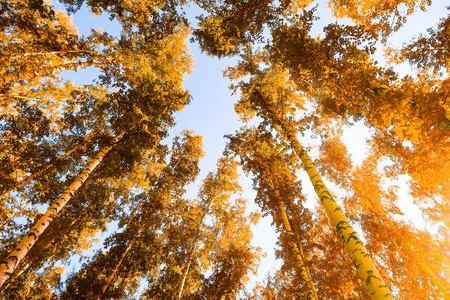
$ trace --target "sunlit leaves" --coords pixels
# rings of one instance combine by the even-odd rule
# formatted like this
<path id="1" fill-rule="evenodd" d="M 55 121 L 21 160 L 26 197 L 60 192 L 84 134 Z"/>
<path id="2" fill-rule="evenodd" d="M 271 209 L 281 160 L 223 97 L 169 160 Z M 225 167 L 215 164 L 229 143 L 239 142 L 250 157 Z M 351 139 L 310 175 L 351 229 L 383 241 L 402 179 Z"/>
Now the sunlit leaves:
<path id="1" fill-rule="evenodd" d="M 393 68 L 378 65 L 374 58 L 379 36 L 385 37 L 403 25 L 406 16 L 429 5 L 429 1 L 328 1 L 335 17 L 352 19 L 355 25 L 327 24 L 319 37 L 311 33 L 319 17 L 308 0 L 186 1 L 65 0 L 73 13 L 84 4 L 95 14 L 107 14 L 123 29 L 117 38 L 103 31 L 94 31 L 87 37 L 79 37 L 69 15 L 55 10 L 48 1 L 0 1 L 1 20 L 0 97 L 0 189 L 9 195 L 3 195 L 0 216 L 5 227 L 2 254 L 6 254 L 40 214 L 39 209 L 56 199 L 87 164 L 117 133 L 125 132 L 123 141 L 117 144 L 36 244 L 1 296 L 27 298 L 50 298 L 61 278 L 61 263 L 91 248 L 98 232 L 105 231 L 110 222 L 118 219 L 120 228 L 79 272 L 71 275 L 64 297 L 73 298 L 70 294 L 133 299 L 142 282 L 149 283 L 144 297 L 175 298 L 181 278 L 186 274 L 185 297 L 193 299 L 237 298 L 251 272 L 256 270 L 260 253 L 251 246 L 251 226 L 258 218 L 258 213 L 246 213 L 246 201 L 239 197 L 238 165 L 254 178 L 255 200 L 264 215 L 272 215 L 275 228 L 280 234 L 276 255 L 283 260 L 283 267 L 256 289 L 250 299 L 285 299 L 304 291 L 289 248 L 290 239 L 283 231 L 277 203 L 284 200 L 294 232 L 304 246 L 304 256 L 322 299 L 359 299 L 365 295 L 333 227 L 320 208 L 305 207 L 302 182 L 298 178 L 298 160 L 286 143 L 278 125 L 263 107 L 269 104 L 297 135 L 312 136 L 320 152 L 316 159 L 321 173 L 336 186 L 336 198 L 355 227 L 362 229 L 370 253 L 397 297 L 441 297 L 440 284 L 448 286 L 448 226 L 450 108 L 448 70 L 448 18 L 398 50 L 390 49 L 391 63 L 411 62 L 416 71 L 401 78 Z M 226 70 L 225 75 L 233 81 L 232 92 L 241 96 L 234 108 L 244 122 L 260 122 L 259 126 L 246 128 L 229 136 L 228 157 L 219 161 L 217 171 L 205 176 L 196 199 L 185 199 L 184 192 L 199 172 L 198 161 L 203 155 L 200 137 L 186 131 L 170 148 L 161 143 L 176 120 L 172 116 L 192 100 L 183 84 L 184 76 L 193 70 L 193 62 L 185 42 L 191 32 L 183 7 L 194 3 L 203 9 L 192 32 L 201 49 L 213 57 L 240 56 L 240 61 Z M 407 177 L 411 195 L 424 214 L 427 224 L 437 224 L 436 235 L 400 221 L 399 190 L 385 183 Z M 370 127 L 369 154 L 356 166 L 342 141 L 342 132 L 358 120 Z M 58 79 L 66 71 L 90 66 L 101 70 L 101 75 L 93 85 L 81 86 Z M 21 186 L 16 185 L 26 178 L 32 178 Z"/>

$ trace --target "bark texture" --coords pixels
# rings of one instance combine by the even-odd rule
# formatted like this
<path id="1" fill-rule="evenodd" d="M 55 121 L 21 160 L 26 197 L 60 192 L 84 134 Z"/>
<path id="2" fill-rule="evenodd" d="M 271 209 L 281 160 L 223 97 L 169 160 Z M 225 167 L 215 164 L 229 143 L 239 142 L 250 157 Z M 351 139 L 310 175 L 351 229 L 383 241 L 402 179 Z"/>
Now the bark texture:
<path id="1" fill-rule="evenodd" d="M 0 264 L 0 287 L 9 278 L 21 261 L 27 254 L 51 222 L 58 214 L 87 179 L 95 168 L 99 165 L 108 152 L 113 148 L 114 144 L 118 142 L 123 137 L 124 133 L 119 133 L 108 146 L 104 147 L 83 171 L 79 176 L 66 190 L 58 199 L 58 200 L 51 205 L 47 211 L 32 228 L 22 240 L 6 258 Z"/>
<path id="2" fill-rule="evenodd" d="M 372 300 L 379 300 L 394 299 L 392 295 L 373 262 L 362 242 L 339 206 L 330 194 L 310 157 L 297 140 L 296 136 L 277 115 L 265 99 L 261 92 L 257 91 L 262 101 L 263 107 L 269 114 L 274 121 L 282 128 L 292 147 L 302 162 L 303 167 L 306 171 L 321 202 L 327 213 L 331 219 L 341 240 L 344 244 L 357 271 L 360 276 L 367 291 Z"/>

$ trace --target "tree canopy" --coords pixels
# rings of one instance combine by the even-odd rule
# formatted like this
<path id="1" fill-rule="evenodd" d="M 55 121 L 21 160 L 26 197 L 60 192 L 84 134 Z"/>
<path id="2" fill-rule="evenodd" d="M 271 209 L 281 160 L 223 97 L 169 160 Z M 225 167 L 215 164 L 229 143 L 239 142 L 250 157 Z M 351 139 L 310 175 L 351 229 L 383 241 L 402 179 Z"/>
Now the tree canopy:
<path id="1" fill-rule="evenodd" d="M 324 1 L 330 10 L 327 17 L 313 0 L 177 0 L 164 1 L 64 0 L 60 3 L 42 0 L 0 0 L 0 214 L 1 230 L 0 293 L 2 299 L 416 299 L 450 299 L 450 78 L 450 11 L 432 27 L 400 45 L 389 44 L 391 37 L 408 26 L 408 19 L 432 6 L 431 1 L 402 0 L 390 1 Z M 194 69 L 193 46 L 214 60 L 226 59 L 223 77 L 230 82 L 230 96 L 241 125 L 223 137 L 225 147 L 215 166 L 204 164 L 205 151 L 202 136 L 186 128 L 174 136 L 175 123 L 187 105 L 196 101 L 184 82 Z M 276 238 L 269 241 L 281 266 L 256 283 L 254 278 L 266 253 L 252 240 L 260 218 L 271 222 Z M 71 16 L 88 10 L 90 14 L 107 16 L 119 30 L 115 36 L 109 29 L 92 29 L 89 34 L 79 35 Z M 367 141 L 344 142 L 347 130 L 360 126 L 368 130 Z M 91 83 L 81 85 L 67 73 L 83 69 L 94 74 Z M 403 203 L 408 199 L 424 223 L 409 219 Z M 356 143 L 365 144 L 367 151 L 358 163 L 351 155 Z M 405 75 L 405 62 L 412 68 Z"/>

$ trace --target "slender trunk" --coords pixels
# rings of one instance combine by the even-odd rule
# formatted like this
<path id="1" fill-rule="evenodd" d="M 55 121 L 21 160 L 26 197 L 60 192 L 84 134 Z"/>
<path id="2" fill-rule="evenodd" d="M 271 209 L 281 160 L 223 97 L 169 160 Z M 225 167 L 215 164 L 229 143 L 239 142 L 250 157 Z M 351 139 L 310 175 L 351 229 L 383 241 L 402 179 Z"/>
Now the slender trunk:
<path id="1" fill-rule="evenodd" d="M 182 279 L 178 287 L 177 294 L 178 295 L 177 298 L 179 300 L 182 298 L 182 293 L 187 276 L 189 271 L 192 260 L 194 255 L 195 249 L 197 247 L 193 246 L 191 249 L 189 254 L 187 266 L 185 268 L 183 272 Z"/>
<path id="2" fill-rule="evenodd" d="M 300 241 L 297 235 L 297 244 L 295 241 L 294 235 L 288 218 L 284 203 L 282 202 L 281 197 L 278 191 L 275 187 L 271 179 L 268 174 L 264 171 L 265 175 L 266 181 L 274 194 L 275 192 L 275 200 L 278 201 L 279 208 L 285 229 L 291 248 L 293 254 L 296 260 L 298 268 L 300 273 L 301 283 L 303 286 L 307 285 L 306 298 L 308 300 L 319 300 L 319 299 L 308 268 L 304 263 L 303 258 L 303 253 Z"/>
<path id="3" fill-rule="evenodd" d="M 446 299 L 450 299 L 450 295 L 446 288 L 442 283 L 440 280 L 425 263 L 421 262 L 419 262 L 419 267 L 429 275 L 430 279 L 436 286 L 441 293 L 441 294 L 445 296 Z"/>
<path id="4" fill-rule="evenodd" d="M 308 267 L 305 264 L 305 269 L 308 280 L 310 287 L 310 292 L 312 292 L 315 297 L 315 298 L 312 299 L 315 299 L 319 300 L 316 289 L 312 280 L 312 277 Z M 304 259 L 303 249 L 299 238 L 297 234 L 297 243 L 300 254 L 303 259 Z"/>
<path id="5" fill-rule="evenodd" d="M 107 278 L 104 285 L 102 287 L 102 294 L 104 294 L 110 284 L 116 273 L 123 261 L 129 250 L 130 250 L 136 239 L 141 230 L 140 229 L 136 230 L 135 230 L 133 234 L 131 239 L 129 240 L 125 249 L 122 253 L 121 252 L 120 258 L 115 267 L 111 273 Z"/>
<path id="6" fill-rule="evenodd" d="M 197 241 L 203 221 L 212 203 L 213 197 L 212 197 L 208 200 L 208 204 L 199 221 L 197 225 L 196 234 L 195 234 L 189 254 L 186 267 L 185 267 L 182 275 L 182 279 L 179 284 L 178 286 L 177 293 L 177 299 L 179 300 L 182 298 L 182 294 L 184 286 L 189 270 L 191 263 L 193 259 Z"/>
<path id="7" fill-rule="evenodd" d="M 298 248 L 296 242 L 294 241 L 294 237 L 284 205 L 280 199 L 279 203 L 279 207 L 282 217 L 286 232 L 288 236 L 291 246 L 292 252 L 297 262 L 297 266 L 300 272 L 300 277 L 303 285 L 307 285 L 306 299 L 311 300 L 319 300 L 318 296 L 310 275 L 309 270 L 303 261 L 303 257 L 301 249 L 301 245 L 298 240 Z"/>
<path id="8" fill-rule="evenodd" d="M 354 276 L 350 276 L 353 288 L 354 291 L 358 286 L 358 283 L 361 283 L 356 281 L 358 280 L 355 280 Z M 368 298 L 363 296 L 365 296 L 365 293 L 363 292 L 354 292 L 358 294 L 358 298 L 361 299 L 366 299 Z M 346 259 L 344 257 L 345 254 L 342 253 L 341 249 L 338 249 L 339 253 L 338 254 L 338 258 L 342 260 Z"/>
<path id="9" fill-rule="evenodd" d="M 417 259 L 419 267 L 425 272 L 433 283 L 438 289 L 442 295 L 444 295 L 446 299 L 450 299 L 450 294 L 448 290 L 448 289 L 434 273 L 429 267 L 429 266 L 422 262 L 420 262 L 420 258 L 418 259 Z M 407 243 L 410 241 L 403 241 L 403 242 L 406 247 L 411 253 L 415 252 L 412 248 L 410 244 Z"/>
<path id="10" fill-rule="evenodd" d="M 82 212 L 73 220 L 69 224 L 64 226 L 60 226 L 57 231 L 58 235 L 53 235 L 45 244 L 38 249 L 38 253 L 42 253 L 46 250 L 52 245 L 53 245 L 58 238 L 63 236 L 70 231 L 72 227 L 94 204 L 92 203 L 85 208 L 84 208 Z M 11 275 L 7 281 L 7 284 L 10 284 L 16 280 L 20 275 L 41 258 L 33 253 L 36 248 L 34 247 L 30 252 L 30 256 L 31 260 L 23 264 L 19 267 L 15 269 L 14 273 Z M 0 291 L 6 289 L 8 285 L 4 285 L 0 287 Z M 50 258 L 46 258 L 47 262 Z"/>
<path id="11" fill-rule="evenodd" d="M 85 143 L 91 139 L 94 135 L 95 134 L 91 133 L 84 138 L 82 142 L 78 144 L 74 147 L 66 152 L 65 154 L 46 164 L 42 166 L 40 170 L 35 172 L 23 180 L 17 183 L 0 194 L 0 198 L 8 194 L 12 191 L 17 189 L 28 183 L 32 180 L 46 171 L 59 161 L 64 159 L 74 152 L 79 148 Z M 7 223 L 9 223 L 9 219 Z"/>
<path id="12" fill-rule="evenodd" d="M 4 74 L 0 76 L 0 86 L 10 83 L 15 82 L 32 79 L 36 77 L 49 76 L 53 74 L 69 70 L 75 70 L 81 68 L 85 68 L 91 66 L 95 66 L 101 68 L 105 66 L 101 63 L 97 63 L 87 60 L 89 61 L 83 62 L 69 63 L 56 66 L 51 66 L 42 68 L 35 71 L 18 72 L 8 73 Z"/>
<path id="13" fill-rule="evenodd" d="M 419 268 L 427 274 L 430 279 L 435 285 L 438 289 L 446 298 L 450 299 L 450 294 L 447 288 L 428 266 L 422 262 L 419 262 Z M 368 201 L 371 205 L 372 210 L 375 208 L 382 209 L 379 203 L 375 203 L 360 190 L 358 188 L 347 172 L 344 172 L 345 177 L 349 180 L 352 185 L 352 188 L 364 196 Z M 411 254 L 415 257 L 417 261 L 420 261 L 420 258 L 416 258 L 416 254 L 418 252 L 411 248 L 412 243 L 407 239 L 401 236 L 397 236 L 402 242 L 402 243 Z M 377 217 L 380 221 L 388 226 L 395 232 L 396 228 L 394 224 L 388 219 Z M 425 253 L 429 255 L 428 251 L 421 249 L 421 254 Z M 398 250 L 398 246 L 394 244 Z"/>
<path id="14" fill-rule="evenodd" d="M 136 223 L 142 224 L 142 225 L 135 229 L 133 234 L 132 235 L 130 240 L 129 240 L 125 249 L 121 254 L 119 260 L 110 275 L 106 278 L 105 283 L 101 288 L 102 292 L 100 296 L 97 296 L 97 299 L 100 299 L 101 297 L 106 291 L 108 287 L 111 283 L 120 266 L 125 258 L 127 254 L 136 240 L 138 236 L 142 231 L 145 225 L 143 223 L 142 218 L 141 220 L 142 215 L 135 216 L 135 212 L 140 210 L 136 207 L 132 213 L 132 215 L 131 219 L 124 230 L 125 233 L 127 231 L 131 224 Z"/>
<path id="15" fill-rule="evenodd" d="M 29 270 L 32 266 L 32 262 L 31 262 L 24 264 L 22 267 L 12 274 L 7 282 L 1 287 L 0 288 L 0 295 L 4 295 L 8 287 L 18 278 L 24 273 Z M 54 257 L 54 253 L 47 258 L 49 260 L 50 260 Z"/>
<path id="16" fill-rule="evenodd" d="M 1 287 L 0 288 L 0 295 L 4 295 L 7 288 L 23 273 L 31 266 L 31 263 L 27 263 L 22 266 L 12 274 L 7 282 Z"/>
<path id="17" fill-rule="evenodd" d="M 25 264 L 13 274 L 12 273 L 10 280 L 9 278 L 8 284 L 10 284 L 26 271 L 27 271 L 29 267 L 30 267 L 32 263 L 30 262 L 26 264 Z M 5 288 L 6 290 L 6 287 Z"/>
<path id="18" fill-rule="evenodd" d="M 51 205 L 47 211 L 38 221 L 22 240 L 0 265 L 0 287 L 7 280 L 17 266 L 33 246 L 37 240 L 49 225 L 52 220 L 56 217 L 59 212 L 67 203 L 86 180 L 95 168 L 103 159 L 106 155 L 121 138 L 123 137 L 124 133 L 119 133 L 108 146 L 104 147 L 84 170 L 80 175 L 58 199 L 58 200 Z"/>
<path id="19" fill-rule="evenodd" d="M 26 203 L 23 207 L 19 209 L 20 210 L 16 212 L 10 216 L 7 220 L 3 222 L 0 226 L 0 227 L 4 228 L 3 227 L 9 224 L 9 222 L 10 222 L 27 207 L 32 203 L 30 201 Z"/>
<path id="20" fill-rule="evenodd" d="M 365 286 L 368 293 L 372 300 L 394 299 L 387 286 L 379 273 L 366 249 L 348 220 L 345 216 L 342 210 L 333 198 L 322 180 L 314 164 L 306 151 L 302 148 L 295 135 L 276 114 L 272 109 L 260 91 L 258 91 L 266 110 L 274 121 L 281 127 L 289 140 L 292 147 L 300 159 L 304 168 L 307 172 L 317 194 L 324 208 L 336 227 L 337 232 L 345 246 L 351 258 L 353 263 Z"/>

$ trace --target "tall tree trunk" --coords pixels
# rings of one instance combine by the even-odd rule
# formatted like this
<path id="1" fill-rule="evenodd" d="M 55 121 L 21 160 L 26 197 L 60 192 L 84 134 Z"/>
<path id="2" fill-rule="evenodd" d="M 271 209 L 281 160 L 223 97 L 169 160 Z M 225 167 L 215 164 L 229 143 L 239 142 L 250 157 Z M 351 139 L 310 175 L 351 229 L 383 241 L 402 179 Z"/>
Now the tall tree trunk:
<path id="1" fill-rule="evenodd" d="M 104 147 L 78 177 L 58 199 L 58 200 L 51 205 L 47 211 L 38 221 L 22 240 L 0 265 L 0 287 L 6 281 L 20 262 L 25 256 L 48 226 L 52 220 L 56 217 L 59 212 L 67 203 L 86 180 L 95 168 L 103 159 L 109 151 L 113 148 L 114 144 L 118 142 L 123 137 L 124 133 L 122 132 L 115 137 L 108 146 Z"/>
<path id="2" fill-rule="evenodd" d="M 36 77 L 49 76 L 53 74 L 63 72 L 63 71 L 74 70 L 91 66 L 95 66 L 101 68 L 106 66 L 100 63 L 96 63 L 90 60 L 84 62 L 69 63 L 56 66 L 51 66 L 42 68 L 35 71 L 16 72 L 8 73 L 0 75 L 0 86 L 10 83 L 15 82 L 32 79 Z"/>
<path id="3" fill-rule="evenodd" d="M 296 243 L 294 237 L 289 221 L 283 202 L 279 199 L 279 207 L 280 211 L 288 238 L 291 245 L 292 252 L 297 262 L 297 266 L 300 272 L 300 277 L 303 285 L 307 285 L 306 299 L 311 300 L 319 300 L 317 293 L 308 269 L 306 265 L 304 264 L 302 250 L 300 242 L 298 240 L 298 248 Z"/>
<path id="4" fill-rule="evenodd" d="M 58 229 L 58 235 L 54 235 L 49 239 L 45 243 L 38 251 L 47 250 L 52 245 L 54 245 L 56 240 L 64 235 L 71 230 L 73 225 L 93 206 L 93 202 L 83 209 L 83 211 L 69 224 L 65 226 L 60 226 Z M 34 247 L 30 252 L 30 256 L 31 256 L 29 261 L 24 263 L 19 267 L 15 269 L 13 274 L 11 274 L 9 278 L 4 285 L 0 287 L 0 291 L 4 290 L 12 283 L 31 266 L 41 258 L 38 256 L 34 256 L 33 251 L 37 247 Z"/>
<path id="5" fill-rule="evenodd" d="M 135 230 L 133 234 L 131 239 L 129 240 L 125 249 L 122 253 L 121 252 L 120 258 L 115 267 L 111 273 L 107 278 L 104 285 L 102 286 L 101 291 L 102 289 L 102 294 L 104 294 L 110 284 L 116 273 L 123 261 L 128 252 L 129 251 L 136 240 L 137 236 L 141 231 L 141 226 L 140 228 Z"/>
<path id="6" fill-rule="evenodd" d="M 427 274 L 429 278 L 438 289 L 441 293 L 441 294 L 445 296 L 446 299 L 450 299 L 450 294 L 448 290 L 448 289 L 434 273 L 426 263 L 420 262 L 420 257 L 416 260 L 418 261 L 419 268 Z M 401 241 L 408 251 L 414 254 L 418 252 L 413 249 L 412 248 L 410 242 L 407 240 Z"/>
<path id="7" fill-rule="evenodd" d="M 182 278 L 177 290 L 177 299 L 180 300 L 182 299 L 182 294 L 184 286 L 190 267 L 194 254 L 196 246 L 194 244 L 191 248 L 188 259 L 187 264 L 183 271 Z"/>
<path id="8" fill-rule="evenodd" d="M 31 263 L 27 263 L 23 265 L 18 269 L 10 276 L 8 281 L 1 287 L 0 288 L 0 295 L 3 295 L 4 297 L 5 292 L 10 285 L 21 275 L 31 266 Z"/>
<path id="9" fill-rule="evenodd" d="M 335 226 L 338 234 L 345 246 L 351 258 L 353 263 L 365 286 L 368 293 L 372 300 L 377 300 L 394 299 L 387 286 L 379 273 L 366 249 L 348 220 L 345 216 L 342 210 L 333 198 L 322 180 L 314 164 L 306 151 L 302 148 L 295 135 L 277 115 L 270 106 L 260 91 L 256 90 L 262 100 L 263 107 L 269 114 L 274 121 L 282 128 L 292 147 L 300 159 L 304 168 L 307 172 L 317 194 L 322 204 Z"/>
<path id="10" fill-rule="evenodd" d="M 91 133 L 87 135 L 86 136 L 81 143 L 77 144 L 76 146 L 69 150 L 63 155 L 48 163 L 42 166 L 40 170 L 35 172 L 23 180 L 17 183 L 11 187 L 7 189 L 0 194 L 0 198 L 8 194 L 12 191 L 17 189 L 28 183 L 35 178 L 43 173 L 50 168 L 54 166 L 55 163 L 59 161 L 64 159 L 74 152 L 79 148 L 85 143 L 91 139 L 94 135 L 95 134 Z M 9 223 L 10 219 L 5 223 Z"/>
<path id="11" fill-rule="evenodd" d="M 428 276 L 433 283 L 444 296 L 448 299 L 450 299 L 450 294 L 447 287 L 446 287 L 430 268 L 429 266 L 422 262 L 419 262 L 418 265 Z M 366 198 L 370 204 L 373 211 L 376 212 L 376 210 L 381 210 L 382 208 L 379 203 L 375 203 L 371 198 L 366 196 L 365 193 L 360 190 L 352 179 L 348 172 L 344 172 L 345 177 L 349 180 L 352 185 L 351 188 L 358 192 Z M 415 257 L 417 261 L 420 261 L 420 257 L 417 258 L 418 251 L 412 248 L 413 243 L 408 239 L 403 236 L 398 236 L 398 238 L 409 252 Z M 377 219 L 382 223 L 391 228 L 395 233 L 396 227 L 389 218 L 380 217 L 380 214 L 377 214 Z M 424 249 L 420 249 L 420 255 L 426 254 L 430 255 L 430 253 Z M 394 243 L 395 247 L 398 249 L 399 247 Z M 442 258 L 436 257 L 442 261 Z M 448 261 L 446 265 L 450 265 Z"/>
<path id="12" fill-rule="evenodd" d="M 288 239 L 291 247 L 292 252 L 297 263 L 297 266 L 299 270 L 302 285 L 307 285 L 306 299 L 309 300 L 319 300 L 319 299 L 308 268 L 304 263 L 303 258 L 303 253 L 300 241 L 297 235 L 297 244 L 295 239 L 284 204 L 278 191 L 275 187 L 271 179 L 266 171 L 264 172 L 266 181 L 273 193 L 275 193 L 275 198 L 274 200 L 278 202 L 280 212 Z"/>
<path id="13" fill-rule="evenodd" d="M 204 218 L 208 212 L 210 207 L 212 203 L 213 197 L 211 197 L 208 202 L 208 204 L 199 221 L 197 226 L 195 235 L 193 240 L 192 243 L 187 262 L 186 266 L 183 271 L 182 278 L 178 286 L 177 293 L 177 299 L 179 300 L 182 298 L 182 294 L 184 286 L 194 255 L 194 254 L 196 247 L 197 240 L 199 236 L 201 227 L 202 227 Z"/>
<path id="14" fill-rule="evenodd" d="M 19 214 L 27 207 L 31 204 L 31 201 L 28 201 L 24 206 L 19 209 L 20 210 L 14 213 L 6 220 L 0 225 L 1 228 L 2 226 L 2 228 L 10 223 L 11 221 L 12 220 Z"/>
<path id="15" fill-rule="evenodd" d="M 305 265 L 306 274 L 310 285 L 310 290 L 316 298 L 313 298 L 319 300 L 315 286 L 313 281 L 312 278 L 309 268 Z M 297 245 L 298 245 L 298 249 L 302 258 L 304 259 L 303 249 L 298 235 L 296 235 Z"/>
<path id="16" fill-rule="evenodd" d="M 7 281 L 8 284 L 10 284 L 16 279 L 28 268 L 34 264 L 42 258 L 35 254 L 37 249 L 37 254 L 42 253 L 46 250 L 52 245 L 56 243 L 58 239 L 60 239 L 72 229 L 73 225 L 79 221 L 93 206 L 94 203 L 90 203 L 87 207 L 85 207 L 79 215 L 68 224 L 63 226 L 60 223 L 57 229 L 57 235 L 53 234 L 50 239 L 44 240 L 44 246 L 38 245 L 38 249 L 34 248 L 30 250 L 29 261 L 23 263 L 20 267 L 16 268 L 14 272 Z M 7 285 L 0 286 L 0 290 L 6 289 Z M 46 260 L 50 260 L 47 257 Z M 43 242 L 42 238 L 40 241 Z"/>

